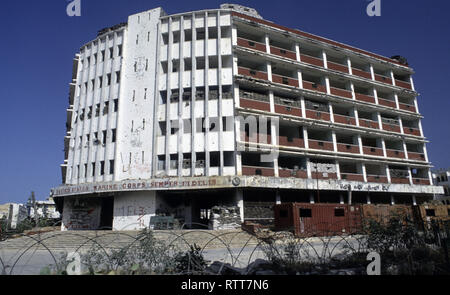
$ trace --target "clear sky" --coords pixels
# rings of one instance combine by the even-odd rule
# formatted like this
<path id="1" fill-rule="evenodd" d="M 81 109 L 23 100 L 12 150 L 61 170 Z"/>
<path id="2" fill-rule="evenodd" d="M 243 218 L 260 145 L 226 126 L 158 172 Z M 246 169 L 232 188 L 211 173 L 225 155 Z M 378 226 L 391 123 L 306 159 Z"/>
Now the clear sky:
<path id="1" fill-rule="evenodd" d="M 69 0 L 23 0 L 19 1 L 2 1 L 0 8 L 0 55 L 1 59 L 0 66 L 0 202 L 25 202 L 33 189 L 38 199 L 46 199 L 51 188 L 61 184 L 61 172 L 60 165 L 63 161 L 63 138 L 65 134 L 66 110 L 68 106 L 68 87 L 71 77 L 72 59 L 82 45 L 95 38 L 97 30 L 126 21 L 128 15 L 161 6 L 169 14 L 209 8 L 218 8 L 222 2 L 216 1 L 94 0 L 81 0 L 83 14 L 79 17 L 67 17 L 66 10 Z M 263 17 L 276 23 L 322 36 L 386 56 L 404 55 L 415 71 L 415 85 L 419 93 L 419 108 L 424 117 L 423 126 L 425 134 L 431 142 L 427 146 L 430 158 L 436 168 L 450 168 L 449 146 L 450 142 L 450 93 L 444 90 L 450 85 L 450 1 L 442 0 L 427 1 L 411 0 L 382 0 L 381 16 L 370 18 L 366 13 L 367 0 L 285 0 L 281 1 L 241 1 L 236 3 L 256 8 Z"/>

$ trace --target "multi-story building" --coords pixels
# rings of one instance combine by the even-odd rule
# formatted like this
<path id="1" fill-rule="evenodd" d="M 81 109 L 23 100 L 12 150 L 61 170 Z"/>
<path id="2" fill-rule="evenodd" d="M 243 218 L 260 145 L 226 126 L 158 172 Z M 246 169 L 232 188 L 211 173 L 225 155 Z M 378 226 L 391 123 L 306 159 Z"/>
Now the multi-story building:
<path id="1" fill-rule="evenodd" d="M 442 200 L 446 201 L 449 205 L 450 203 L 450 179 L 449 181 L 450 175 L 450 169 L 439 169 L 441 170 L 434 171 L 432 175 L 433 175 L 434 184 L 437 186 L 442 186 L 444 191 L 443 194 L 435 196 L 435 199 Z"/>
<path id="2" fill-rule="evenodd" d="M 209 208 L 215 205 L 238 205 L 243 220 L 272 218 L 254 213 L 268 211 L 249 209 L 278 202 L 331 202 L 414 203 L 431 198 L 443 189 L 432 185 L 432 178 L 417 100 L 417 96 L 412 77 L 413 71 L 401 57 L 389 58 L 264 20 L 254 9 L 225 3 L 221 8 L 168 15 L 160 7 L 130 16 L 128 22 L 100 31 L 98 37 L 82 46 L 74 60 L 65 141 L 65 161 L 62 166 L 63 186 L 53 189 L 54 200 L 63 208 L 63 229 L 111 227 L 115 229 L 133 229 L 146 227 L 154 214 L 172 214 L 189 224 L 207 222 Z"/>

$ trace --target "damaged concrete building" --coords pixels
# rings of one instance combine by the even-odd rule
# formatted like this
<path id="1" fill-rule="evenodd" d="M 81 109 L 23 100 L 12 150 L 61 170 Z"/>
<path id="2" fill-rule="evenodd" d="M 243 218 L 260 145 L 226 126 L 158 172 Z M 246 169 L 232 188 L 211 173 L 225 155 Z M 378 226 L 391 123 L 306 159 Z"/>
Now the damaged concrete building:
<path id="1" fill-rule="evenodd" d="M 101 30 L 96 38 L 81 47 L 73 62 L 73 74 L 70 88 L 65 141 L 65 160 L 62 166 L 63 185 L 52 190 L 52 195 L 62 212 L 62 230 L 111 228 L 115 230 L 133 230 L 148 227 L 153 216 L 173 216 L 188 227 L 207 225 L 213 208 L 232 208 L 237 206 L 240 220 L 273 222 L 273 205 L 284 202 L 339 203 L 418 203 L 429 199 L 443 190 L 433 185 L 417 99 L 412 77 L 413 71 L 401 57 L 388 58 L 298 30 L 284 27 L 263 19 L 254 9 L 225 3 L 221 8 L 167 15 L 161 7 L 129 16 L 128 22 Z"/>

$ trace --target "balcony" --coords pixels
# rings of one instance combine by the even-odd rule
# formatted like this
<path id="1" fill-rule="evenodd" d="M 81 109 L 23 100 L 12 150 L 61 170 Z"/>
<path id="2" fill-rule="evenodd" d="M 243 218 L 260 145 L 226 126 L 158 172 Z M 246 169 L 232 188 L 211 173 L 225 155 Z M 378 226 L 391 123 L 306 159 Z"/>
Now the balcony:
<path id="1" fill-rule="evenodd" d="M 268 76 L 266 72 L 253 70 L 248 68 L 242 67 L 238 67 L 238 74 L 241 75 L 248 76 L 254 78 L 265 80 L 268 80 Z"/>
<path id="2" fill-rule="evenodd" d="M 306 117 L 312 119 L 327 121 L 330 121 L 330 114 L 328 113 L 317 111 L 310 110 L 306 110 Z"/>
<path id="3" fill-rule="evenodd" d="M 324 63 L 323 60 L 318 58 L 303 54 L 300 54 L 301 63 L 302 62 L 307 63 L 313 65 L 321 67 L 324 67 Z"/>
<path id="4" fill-rule="evenodd" d="M 382 126 L 383 126 L 383 130 L 393 132 L 400 133 L 401 131 L 400 126 L 396 125 L 389 124 L 385 123 L 383 123 Z"/>
<path id="5" fill-rule="evenodd" d="M 283 105 L 277 104 L 275 104 L 275 112 L 279 114 L 289 115 L 301 117 L 303 116 L 301 108 Z"/>
<path id="6" fill-rule="evenodd" d="M 396 108 L 396 104 L 395 101 L 384 99 L 379 97 L 378 100 L 379 105 L 388 106 L 386 107 Z"/>
<path id="7" fill-rule="evenodd" d="M 328 61 L 328 68 L 334 70 L 342 72 L 347 74 L 349 73 L 348 66 L 332 62 Z"/>
<path id="8" fill-rule="evenodd" d="M 359 146 L 350 144 L 341 143 L 337 143 L 337 148 L 339 153 L 340 152 L 347 153 L 360 154 L 360 151 Z"/>
<path id="9" fill-rule="evenodd" d="M 383 152 L 383 148 L 371 147 L 364 146 L 363 149 L 363 153 L 367 155 L 378 156 L 384 157 L 382 156 L 384 156 Z"/>
<path id="10" fill-rule="evenodd" d="M 413 105 L 406 104 L 400 103 L 399 104 L 400 109 L 407 111 L 414 112 L 412 113 L 417 113 L 416 107 Z"/>
<path id="11" fill-rule="evenodd" d="M 292 169 L 280 168 L 279 171 L 279 177 L 288 178 L 290 177 L 297 178 L 307 179 L 308 178 L 306 170 L 296 170 Z"/>
<path id="12" fill-rule="evenodd" d="M 341 173 L 341 179 L 343 180 L 354 181 L 358 181 L 363 182 L 364 180 L 364 176 L 361 174 L 343 173 Z"/>
<path id="13" fill-rule="evenodd" d="M 270 53 L 276 55 L 294 60 L 297 60 L 297 57 L 295 52 L 291 51 L 281 48 L 273 46 L 270 46 Z"/>
<path id="14" fill-rule="evenodd" d="M 379 129 L 379 123 L 376 121 L 374 121 L 366 119 L 359 119 L 360 126 L 363 127 L 371 128 L 375 129 Z"/>
<path id="15" fill-rule="evenodd" d="M 377 74 L 375 74 L 375 79 L 376 81 L 392 85 L 393 83 L 392 84 L 392 79 L 386 76 L 381 75 Z"/>
<path id="16" fill-rule="evenodd" d="M 243 166 L 242 169 L 242 175 L 247 176 L 252 176 L 256 175 L 261 176 L 271 177 L 275 176 L 274 169 L 275 168 L 271 168 L 252 166 Z"/>
<path id="17" fill-rule="evenodd" d="M 405 154 L 404 152 L 400 150 L 386 149 L 387 157 L 394 158 L 399 158 L 403 159 L 405 158 Z"/>
<path id="18" fill-rule="evenodd" d="M 410 184 L 410 182 L 409 178 L 401 177 L 391 177 L 391 183 L 396 184 Z"/>
<path id="19" fill-rule="evenodd" d="M 238 37 L 237 40 L 237 45 L 243 47 L 249 48 L 250 49 L 257 50 L 262 52 L 266 52 L 266 46 L 265 44 L 250 40 Z"/>
<path id="20" fill-rule="evenodd" d="M 367 181 L 373 183 L 388 183 L 388 178 L 386 176 L 378 175 L 367 175 Z"/>
<path id="21" fill-rule="evenodd" d="M 286 136 L 279 136 L 278 139 L 278 145 L 283 146 L 295 147 L 299 148 L 303 148 L 305 147 L 304 142 L 304 140 L 300 138 L 289 138 Z"/>
<path id="22" fill-rule="evenodd" d="M 337 179 L 337 174 L 335 173 L 328 173 L 316 172 L 312 172 L 312 179 L 320 179 L 324 180 L 331 179 Z"/>
<path id="23" fill-rule="evenodd" d="M 408 158 L 411 160 L 413 160 L 426 161 L 425 156 L 425 154 L 421 153 L 412 152 L 408 152 Z"/>
<path id="24" fill-rule="evenodd" d="M 375 104 L 375 97 L 368 95 L 359 93 L 355 93 L 356 100 L 362 101 Z"/>
<path id="25" fill-rule="evenodd" d="M 251 99 L 241 98 L 240 99 L 240 107 L 245 108 L 253 109 L 270 112 L 270 103 L 268 102 L 259 101 Z"/>
<path id="26" fill-rule="evenodd" d="M 355 68 L 352 67 L 352 71 L 353 75 L 354 75 L 368 79 L 372 79 L 371 73 L 369 72 L 368 72 Z"/>
<path id="27" fill-rule="evenodd" d="M 352 99 L 353 98 L 352 93 L 352 92 L 347 90 L 333 87 L 330 88 L 331 94 L 342 97 L 344 97 Z"/>
<path id="28" fill-rule="evenodd" d="M 295 87 L 299 87 L 299 83 L 297 79 L 295 79 L 288 77 L 275 74 L 272 74 L 272 82 L 282 84 Z"/>
<path id="29" fill-rule="evenodd" d="M 261 134 L 253 134 L 250 136 L 245 133 L 246 132 L 241 132 L 241 140 L 245 142 L 257 143 L 264 144 L 270 144 L 271 142 L 271 135 Z"/>
<path id="30" fill-rule="evenodd" d="M 316 83 L 304 80 L 303 81 L 303 88 L 306 89 L 314 91 L 318 91 L 320 92 L 327 93 L 326 87 L 323 85 Z"/>
<path id="31" fill-rule="evenodd" d="M 352 125 L 356 126 L 356 119 L 353 117 L 346 116 L 342 115 L 334 114 L 334 119 L 335 123 L 338 123 Z"/>
<path id="32" fill-rule="evenodd" d="M 395 79 L 397 80 L 395 80 L 396 86 L 411 90 L 412 90 L 412 87 L 410 83 L 403 81 Z"/>
<path id="33" fill-rule="evenodd" d="M 309 147 L 310 149 L 323 150 L 334 151 L 334 147 L 333 142 L 325 141 L 313 140 L 309 140 Z"/>
<path id="34" fill-rule="evenodd" d="M 428 178 L 413 178 L 413 184 L 416 185 L 430 185 L 430 182 Z"/>
<path id="35" fill-rule="evenodd" d="M 421 136 L 420 130 L 415 128 L 407 127 L 402 128 L 404 129 L 404 133 L 406 134 L 418 136 Z"/>

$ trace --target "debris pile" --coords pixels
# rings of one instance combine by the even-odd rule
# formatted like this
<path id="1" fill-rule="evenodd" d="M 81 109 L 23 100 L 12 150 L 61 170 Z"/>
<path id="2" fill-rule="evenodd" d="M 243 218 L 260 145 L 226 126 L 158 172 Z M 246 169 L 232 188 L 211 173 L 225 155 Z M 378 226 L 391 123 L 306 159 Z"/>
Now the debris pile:
<path id="1" fill-rule="evenodd" d="M 240 212 L 239 207 L 235 206 L 236 207 L 230 207 L 216 206 L 211 209 L 209 224 L 209 229 L 214 230 L 223 230 L 241 228 L 241 223 Z"/>

